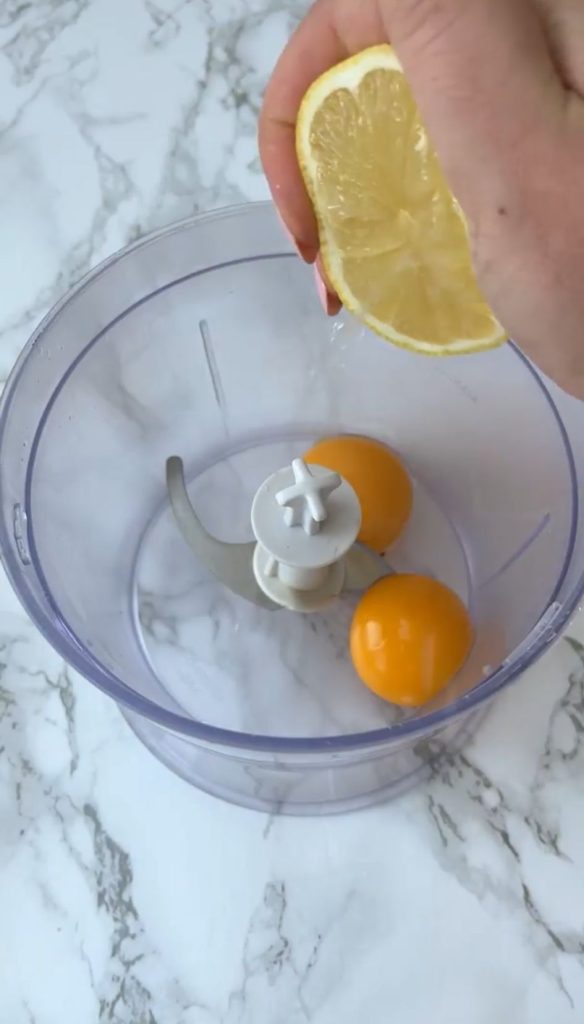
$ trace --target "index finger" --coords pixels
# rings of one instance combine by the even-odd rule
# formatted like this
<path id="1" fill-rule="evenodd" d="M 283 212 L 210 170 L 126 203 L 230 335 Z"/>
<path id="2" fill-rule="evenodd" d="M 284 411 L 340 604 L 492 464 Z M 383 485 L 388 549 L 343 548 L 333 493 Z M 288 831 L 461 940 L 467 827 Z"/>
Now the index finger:
<path id="1" fill-rule="evenodd" d="M 333 0 L 317 0 L 289 42 L 278 62 L 265 94 L 259 125 L 259 146 L 262 163 L 274 201 L 286 226 L 298 244 L 303 256 L 311 262 L 315 259 L 319 248 L 318 233 L 313 211 L 303 182 L 296 155 L 295 142 L 296 119 L 301 102 L 309 86 L 325 71 L 359 50 L 384 40 L 384 33 L 376 3 L 353 5 L 338 4 Z"/>

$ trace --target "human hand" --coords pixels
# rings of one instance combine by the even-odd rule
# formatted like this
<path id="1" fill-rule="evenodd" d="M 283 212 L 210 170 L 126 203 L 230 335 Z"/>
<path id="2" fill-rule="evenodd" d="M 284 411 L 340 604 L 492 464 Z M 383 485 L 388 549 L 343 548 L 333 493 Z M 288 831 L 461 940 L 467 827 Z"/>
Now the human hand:
<path id="1" fill-rule="evenodd" d="M 474 264 L 480 286 L 499 321 L 536 364 L 566 390 L 584 399 L 584 206 L 581 181 L 584 164 L 584 0 L 359 0 L 317 0 L 283 53 L 266 92 L 260 122 L 260 153 L 275 203 L 300 252 L 308 262 L 318 261 L 318 233 L 296 159 L 294 135 L 297 110 L 308 87 L 324 70 L 368 46 L 390 41 L 396 48 L 451 187 L 468 219 Z M 328 312 L 337 312 L 340 302 L 322 282 L 320 291 Z"/>

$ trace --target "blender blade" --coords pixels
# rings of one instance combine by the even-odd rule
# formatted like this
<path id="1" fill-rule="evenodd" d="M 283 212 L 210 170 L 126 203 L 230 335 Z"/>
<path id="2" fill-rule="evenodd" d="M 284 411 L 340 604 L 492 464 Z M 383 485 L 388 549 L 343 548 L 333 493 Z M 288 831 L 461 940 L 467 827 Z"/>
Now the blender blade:
<path id="1" fill-rule="evenodd" d="M 275 610 L 282 607 L 267 596 L 257 583 L 253 568 L 253 557 L 256 546 L 256 541 L 237 543 L 223 542 L 209 534 L 201 522 L 190 500 L 185 483 L 183 461 L 179 456 L 170 456 L 166 464 L 166 480 L 169 499 L 174 517 L 184 539 L 203 566 L 223 584 L 236 594 L 267 610 Z M 382 557 L 360 543 L 355 543 L 345 555 L 345 575 L 342 591 L 347 592 L 357 592 L 365 590 L 378 580 L 392 571 Z"/>

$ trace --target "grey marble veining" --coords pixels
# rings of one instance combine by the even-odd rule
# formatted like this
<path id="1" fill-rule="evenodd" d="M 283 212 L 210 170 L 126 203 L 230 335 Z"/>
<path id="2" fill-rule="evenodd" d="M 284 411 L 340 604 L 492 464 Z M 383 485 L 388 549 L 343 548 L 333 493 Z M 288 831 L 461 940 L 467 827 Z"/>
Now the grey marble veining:
<path id="1" fill-rule="evenodd" d="M 429 783 L 387 807 L 325 821 L 269 818 L 219 803 L 191 789 L 155 762 L 130 733 L 113 705 L 67 669 L 27 621 L 4 581 L 0 593 L 0 1016 L 2 1024 L 77 1024 L 96 1021 L 130 1024 L 349 1024 L 353 1021 L 452 1024 L 572 1024 L 584 1013 L 584 810 L 584 635 L 581 622 L 537 667 L 502 696 L 467 749 L 442 763 Z M 142 233 L 198 209 L 266 194 L 255 147 L 255 121 L 269 69 L 306 4 L 273 0 L 123 0 L 5 0 L 0 5 L 0 369 L 2 380 L 38 318 L 77 278 L 106 255 Z M 172 630 L 172 623 L 151 621 L 152 630 Z"/>

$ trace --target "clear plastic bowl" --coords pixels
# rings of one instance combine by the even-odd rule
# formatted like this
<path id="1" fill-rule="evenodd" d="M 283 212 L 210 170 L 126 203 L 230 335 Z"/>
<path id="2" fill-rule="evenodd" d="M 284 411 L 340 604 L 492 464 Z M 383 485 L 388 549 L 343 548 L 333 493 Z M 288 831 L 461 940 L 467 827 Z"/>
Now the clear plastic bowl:
<path id="1" fill-rule="evenodd" d="M 486 702 L 542 654 L 575 610 L 583 590 L 584 526 L 579 516 L 584 448 L 583 407 L 552 389 L 512 344 L 484 355 L 440 360 L 414 356 L 384 343 L 344 315 L 331 322 L 320 312 L 310 272 L 289 249 L 270 204 L 256 204 L 195 218 L 147 238 L 93 270 L 45 319 L 25 349 L 5 390 L 0 413 L 1 548 L 8 575 L 29 614 L 49 641 L 75 669 L 116 700 L 134 731 L 157 757 L 193 784 L 239 804 L 291 813 L 323 813 L 366 805 L 392 795 L 421 776 L 433 758 L 462 740 Z M 318 437 L 340 432 L 361 433 L 387 442 L 400 453 L 415 480 L 414 516 L 405 536 L 388 555 L 394 568 L 434 574 L 458 590 L 471 609 L 478 637 L 468 663 L 440 698 L 415 712 L 401 712 L 374 697 L 357 679 L 348 656 L 347 639 L 354 598 L 347 595 L 316 616 L 266 611 L 226 591 L 196 562 L 171 517 L 165 490 L 165 460 L 175 453 L 185 460 L 191 498 L 209 529 L 228 540 L 251 539 L 249 512 L 254 488 Z"/>

